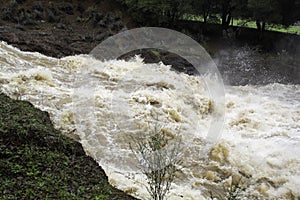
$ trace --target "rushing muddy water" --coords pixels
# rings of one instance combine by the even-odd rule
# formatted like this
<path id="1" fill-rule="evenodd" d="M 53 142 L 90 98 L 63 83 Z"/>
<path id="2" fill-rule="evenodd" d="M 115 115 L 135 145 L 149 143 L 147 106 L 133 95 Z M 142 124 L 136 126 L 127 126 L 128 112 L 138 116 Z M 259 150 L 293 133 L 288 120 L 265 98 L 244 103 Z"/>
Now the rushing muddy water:
<path id="1" fill-rule="evenodd" d="M 87 154 L 96 159 L 106 172 L 111 183 L 117 187 L 141 199 L 147 199 L 148 195 L 145 186 L 145 177 L 139 172 L 136 161 L 129 148 L 129 135 L 142 134 L 141 130 L 145 127 L 153 112 L 159 119 L 170 138 L 181 137 L 184 145 L 182 152 L 182 163 L 176 179 L 171 188 L 169 199 L 208 199 L 210 190 L 215 195 L 224 195 L 224 188 L 229 187 L 232 182 L 239 182 L 243 190 L 240 195 L 245 199 L 300 199 L 300 85 L 292 84 L 287 85 L 275 83 L 262 86 L 226 86 L 226 116 L 222 137 L 209 152 L 204 151 L 206 143 L 205 138 L 214 112 L 218 110 L 211 99 L 202 78 L 174 72 L 169 67 L 162 64 L 145 64 L 138 57 L 130 61 L 116 61 L 100 62 L 87 55 L 67 57 L 60 59 L 51 58 L 37 53 L 29 53 L 23 52 L 2 42 L 0 46 L 0 90 L 13 98 L 30 101 L 37 107 L 50 113 L 56 127 L 61 129 L 64 133 L 78 139 L 82 144 Z M 78 126 L 79 121 L 75 120 L 74 107 L 79 107 L 84 111 L 85 101 L 79 96 L 88 96 L 83 92 L 74 94 L 74 81 L 83 68 L 90 69 L 97 86 L 92 94 L 95 98 L 93 114 L 87 113 L 81 117 L 82 121 L 93 121 L 97 129 L 91 132 L 85 131 L 85 127 Z M 126 84 L 118 82 L 127 74 L 131 75 Z M 73 102 L 75 95 L 79 101 Z"/>

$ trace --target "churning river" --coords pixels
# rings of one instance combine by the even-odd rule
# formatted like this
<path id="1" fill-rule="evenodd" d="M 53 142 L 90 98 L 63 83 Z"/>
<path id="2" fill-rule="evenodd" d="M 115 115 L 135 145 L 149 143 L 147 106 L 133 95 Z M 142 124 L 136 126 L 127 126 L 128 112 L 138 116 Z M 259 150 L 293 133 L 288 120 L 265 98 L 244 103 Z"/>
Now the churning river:
<path id="1" fill-rule="evenodd" d="M 176 179 L 171 188 L 168 199 L 208 199 L 210 190 L 215 195 L 224 195 L 224 189 L 230 187 L 231 183 L 238 183 L 244 189 L 240 195 L 245 199 L 300 199 L 300 85 L 291 84 L 287 85 L 275 83 L 261 86 L 225 86 L 225 119 L 222 135 L 209 151 L 204 151 L 206 134 L 213 119 L 212 113 L 218 110 L 213 101 L 210 97 L 202 77 L 192 76 L 170 70 L 170 66 L 166 66 L 162 64 L 146 64 L 138 57 L 126 62 L 121 60 L 101 62 L 87 55 L 72 56 L 59 59 L 48 57 L 38 53 L 23 52 L 1 41 L 0 46 L 0 90 L 15 99 L 27 100 L 42 110 L 49 112 L 55 126 L 71 137 L 77 138 L 88 155 L 92 157 L 102 166 L 109 178 L 110 183 L 132 195 L 142 199 L 148 199 L 145 177 L 141 174 L 137 166 L 137 162 L 129 147 L 131 135 L 141 134 L 153 114 L 157 116 L 170 140 L 180 136 L 184 145 L 182 151 L 182 163 Z M 74 90 L 78 85 L 74 84 L 76 78 L 83 68 L 89 69 L 92 75 L 95 88 L 92 94 L 86 94 L 84 90 Z M 85 107 L 90 95 L 94 98 L 92 113 Z M 89 122 L 93 122 L 90 128 L 84 126 L 89 126 Z M 83 116 L 78 116 L 77 110 Z M 126 77 L 126 82 L 122 81 Z M 86 109 L 87 113 L 82 112 Z"/>

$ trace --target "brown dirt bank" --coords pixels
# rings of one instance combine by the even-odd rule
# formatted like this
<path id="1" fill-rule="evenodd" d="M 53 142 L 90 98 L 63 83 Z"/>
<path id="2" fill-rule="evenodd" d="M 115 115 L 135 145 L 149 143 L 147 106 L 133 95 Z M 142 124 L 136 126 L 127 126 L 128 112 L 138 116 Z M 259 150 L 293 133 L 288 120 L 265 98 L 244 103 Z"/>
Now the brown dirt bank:
<path id="1" fill-rule="evenodd" d="M 122 8 L 116 6 L 114 2 L 109 0 L 97 1 L 90 0 L 84 1 L 77 0 L 61 1 L 57 0 L 51 1 L 39 0 L 41 1 L 28 0 L 10 1 L 2 0 L 0 3 L 0 39 L 25 51 L 36 51 L 52 57 L 60 57 L 77 54 L 85 54 L 89 52 L 104 39 L 119 32 L 133 26 L 127 15 L 122 13 Z"/>
<path id="2" fill-rule="evenodd" d="M 133 28 L 137 26 L 130 14 L 126 9 L 113 0 L 89 0 L 85 1 L 75 0 L 66 0 L 62 1 L 56 0 L 51 1 L 41 0 L 18 0 L 12 1 L 0 0 L 0 40 L 3 40 L 25 51 L 36 51 L 52 57 L 61 57 L 71 55 L 88 53 L 103 40 L 112 35 L 124 30 Z M 226 83 L 234 85 L 280 83 L 287 84 L 291 83 L 296 84 L 300 84 L 300 36 L 271 32 L 265 32 L 263 36 L 259 35 L 256 30 L 244 28 L 233 28 L 226 31 L 222 31 L 221 26 L 211 24 L 206 26 L 199 22 L 182 21 L 177 24 L 176 30 L 180 31 L 189 35 L 200 43 L 210 54 L 216 61 L 220 71 Z M 163 52 L 153 54 L 152 50 L 147 52 L 143 51 L 142 54 L 146 62 L 153 62 L 162 61 L 166 64 L 172 65 L 174 69 L 190 74 L 194 74 L 196 69 L 184 60 L 175 55 Z M 271 48 L 271 52 L 267 53 L 261 50 Z"/>

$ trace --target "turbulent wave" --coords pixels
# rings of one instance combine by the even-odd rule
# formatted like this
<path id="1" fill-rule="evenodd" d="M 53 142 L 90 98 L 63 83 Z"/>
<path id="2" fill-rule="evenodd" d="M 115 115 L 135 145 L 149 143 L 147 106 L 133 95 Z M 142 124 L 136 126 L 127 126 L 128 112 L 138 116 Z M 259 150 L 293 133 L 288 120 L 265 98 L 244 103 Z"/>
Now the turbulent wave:
<path id="1" fill-rule="evenodd" d="M 184 145 L 182 153 L 183 164 L 176 180 L 171 189 L 169 199 L 206 199 L 210 193 L 225 195 L 223 188 L 230 186 L 231 182 L 240 180 L 241 187 L 246 189 L 240 194 L 246 199 L 299 199 L 300 177 L 300 85 L 271 84 L 263 86 L 226 86 L 226 117 L 223 134 L 221 140 L 213 146 L 210 152 L 203 151 L 206 144 L 205 137 L 214 114 L 218 109 L 210 97 L 202 77 L 191 76 L 173 71 L 169 67 L 162 64 L 146 64 L 138 57 L 128 61 L 114 61 L 100 62 L 87 55 L 81 55 L 56 59 L 36 53 L 23 52 L 2 42 L 0 46 L 0 75 L 1 91 L 15 98 L 29 101 L 38 107 L 49 112 L 56 126 L 69 136 L 79 140 L 88 154 L 98 161 L 108 175 L 110 182 L 126 192 L 143 199 L 147 197 L 147 192 L 145 188 L 145 177 L 139 172 L 135 158 L 132 154 L 128 145 L 130 135 L 142 134 L 148 122 L 156 116 L 162 124 L 169 138 L 182 137 Z M 93 90 L 89 91 L 81 90 L 79 85 L 74 84 L 84 68 L 88 70 L 92 78 Z M 89 100 L 89 95 L 93 96 L 95 100 L 90 104 L 86 104 Z M 203 156 L 206 152 L 209 156 Z"/>

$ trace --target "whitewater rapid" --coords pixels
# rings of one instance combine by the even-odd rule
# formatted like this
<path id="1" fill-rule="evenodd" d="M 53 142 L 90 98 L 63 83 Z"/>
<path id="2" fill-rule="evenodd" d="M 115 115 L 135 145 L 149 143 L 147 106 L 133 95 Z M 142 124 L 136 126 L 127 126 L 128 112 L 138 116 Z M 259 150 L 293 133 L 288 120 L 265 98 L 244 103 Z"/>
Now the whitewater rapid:
<path id="1" fill-rule="evenodd" d="M 210 97 L 202 77 L 191 76 L 170 70 L 170 66 L 166 66 L 161 63 L 155 64 L 146 64 L 138 57 L 126 62 L 121 60 L 101 62 L 86 55 L 71 56 L 60 59 L 48 57 L 38 53 L 23 52 L 1 41 L 0 46 L 0 90 L 13 98 L 29 101 L 39 108 L 49 112 L 56 128 L 61 129 L 63 133 L 78 140 L 83 146 L 87 154 L 91 156 L 102 166 L 109 178 L 110 183 L 132 195 L 142 199 L 147 199 L 148 195 L 145 186 L 145 177 L 140 173 L 135 159 L 128 145 L 130 135 L 141 134 L 153 114 L 158 117 L 170 138 L 179 137 L 183 138 L 182 164 L 169 194 L 169 199 L 208 199 L 210 191 L 217 195 L 224 195 L 224 188 L 229 187 L 231 182 L 240 180 L 240 184 L 244 189 L 241 193 L 242 199 L 300 199 L 300 85 L 271 84 L 263 86 L 226 86 L 225 107 L 226 115 L 222 137 L 213 147 L 207 156 L 203 155 L 206 143 L 205 138 L 214 113 L 219 111 Z M 74 89 L 81 87 L 75 84 L 83 68 L 87 69 L 92 74 L 94 87 L 93 94 L 93 113 L 83 113 L 88 96 L 84 91 Z M 82 121 L 78 118 L 78 113 L 74 113 L 74 109 L 80 113 Z M 94 123 L 89 127 L 88 121 Z"/>

